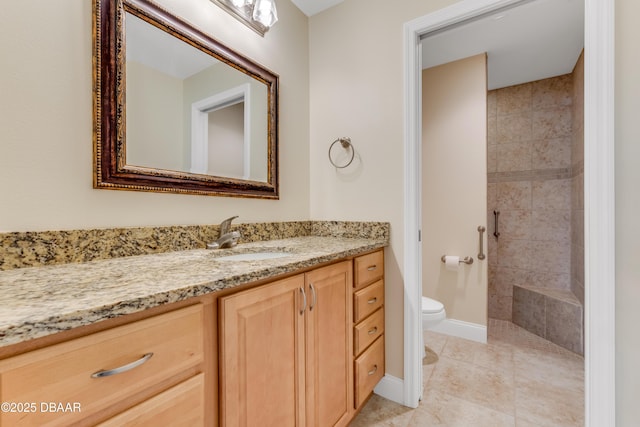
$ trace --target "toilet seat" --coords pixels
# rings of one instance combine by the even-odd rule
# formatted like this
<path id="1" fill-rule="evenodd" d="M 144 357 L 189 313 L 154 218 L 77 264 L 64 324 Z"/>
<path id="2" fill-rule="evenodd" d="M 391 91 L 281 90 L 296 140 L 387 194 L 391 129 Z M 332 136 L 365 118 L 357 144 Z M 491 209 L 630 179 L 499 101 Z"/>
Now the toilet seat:
<path id="1" fill-rule="evenodd" d="M 427 297 L 422 296 L 422 313 L 427 314 L 432 314 L 442 312 L 444 309 L 444 305 L 440 302 Z"/>

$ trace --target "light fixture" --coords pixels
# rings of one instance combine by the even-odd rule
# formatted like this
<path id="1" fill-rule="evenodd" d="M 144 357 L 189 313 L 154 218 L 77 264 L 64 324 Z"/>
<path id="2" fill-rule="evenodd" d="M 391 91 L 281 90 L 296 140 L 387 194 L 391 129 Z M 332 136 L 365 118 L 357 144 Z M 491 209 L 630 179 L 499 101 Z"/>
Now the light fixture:
<path id="1" fill-rule="evenodd" d="M 275 0 L 210 0 L 228 12 L 237 19 L 245 24 L 262 36 L 278 21 Z"/>

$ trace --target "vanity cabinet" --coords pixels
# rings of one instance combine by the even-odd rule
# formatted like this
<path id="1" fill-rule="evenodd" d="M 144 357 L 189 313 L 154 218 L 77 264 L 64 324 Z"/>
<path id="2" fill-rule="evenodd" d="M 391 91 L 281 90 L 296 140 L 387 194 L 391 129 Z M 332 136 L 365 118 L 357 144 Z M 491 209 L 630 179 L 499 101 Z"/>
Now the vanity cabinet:
<path id="1" fill-rule="evenodd" d="M 203 425 L 205 417 L 205 393 L 203 368 L 205 357 L 205 319 L 203 303 L 190 306 L 25 353 L 0 361 L 0 394 L 3 402 L 10 402 L 15 405 L 15 412 L 2 410 L 0 416 L 0 426 L 43 426 L 93 425 L 102 421 L 104 425 Z M 186 424 L 182 420 L 194 421 Z M 159 424 L 153 418 L 162 420 Z"/>
<path id="2" fill-rule="evenodd" d="M 220 412 L 221 426 L 314 426 L 319 427 L 347 425 L 353 415 L 352 316 L 352 261 L 344 261 L 219 299 L 220 326 Z"/>
<path id="3" fill-rule="evenodd" d="M 354 408 L 359 409 L 371 394 L 374 388 L 384 375 L 385 370 L 384 345 L 384 252 L 380 250 L 375 252 L 354 258 L 354 263 L 353 322 L 354 376 Z"/>

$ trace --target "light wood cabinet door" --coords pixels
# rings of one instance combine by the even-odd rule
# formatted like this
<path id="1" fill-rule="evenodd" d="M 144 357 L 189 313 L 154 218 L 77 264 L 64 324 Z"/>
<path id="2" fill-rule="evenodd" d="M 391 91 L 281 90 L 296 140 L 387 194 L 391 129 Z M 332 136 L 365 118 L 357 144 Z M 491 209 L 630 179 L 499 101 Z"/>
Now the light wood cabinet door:
<path id="1" fill-rule="evenodd" d="M 351 347 L 351 297 L 352 271 L 350 262 L 343 262 L 314 270 L 306 274 L 307 292 L 309 302 L 306 321 L 307 374 L 306 403 L 307 412 L 306 426 L 321 427 L 347 425 L 352 414 L 353 390 Z"/>
<path id="2" fill-rule="evenodd" d="M 304 371 L 305 352 L 304 343 L 304 275 L 299 275 L 250 290 L 237 293 L 220 299 L 221 334 L 220 339 L 220 402 L 221 424 L 225 426 L 269 426 L 280 427 L 304 425 L 305 384 Z"/>

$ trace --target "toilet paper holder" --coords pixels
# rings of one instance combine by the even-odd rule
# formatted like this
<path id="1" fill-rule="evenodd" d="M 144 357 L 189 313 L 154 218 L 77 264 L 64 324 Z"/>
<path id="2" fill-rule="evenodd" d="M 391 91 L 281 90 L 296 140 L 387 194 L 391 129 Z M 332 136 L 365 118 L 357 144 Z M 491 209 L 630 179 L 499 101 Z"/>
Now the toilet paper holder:
<path id="1" fill-rule="evenodd" d="M 467 256 L 463 259 L 461 259 L 460 258 L 459 263 L 464 263 L 469 265 L 473 264 L 473 260 L 474 261 L 472 257 Z M 446 262 L 445 260 L 447 255 L 443 255 L 440 260 L 444 263 Z"/>

